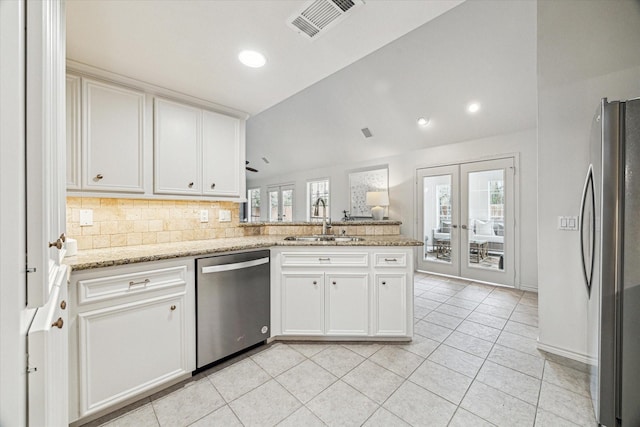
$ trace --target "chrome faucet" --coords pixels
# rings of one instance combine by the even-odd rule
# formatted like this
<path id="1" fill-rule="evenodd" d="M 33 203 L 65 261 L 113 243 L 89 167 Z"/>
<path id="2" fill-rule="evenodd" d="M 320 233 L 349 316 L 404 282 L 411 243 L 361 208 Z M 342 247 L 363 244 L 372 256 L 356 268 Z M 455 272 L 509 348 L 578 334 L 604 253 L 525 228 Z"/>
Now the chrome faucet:
<path id="1" fill-rule="evenodd" d="M 327 234 L 328 227 L 327 223 L 326 204 L 326 203 L 323 198 L 319 197 L 314 204 L 314 213 L 313 211 L 314 216 L 318 216 L 319 214 L 319 204 L 322 203 L 323 211 L 322 232 L 323 236 Z"/>

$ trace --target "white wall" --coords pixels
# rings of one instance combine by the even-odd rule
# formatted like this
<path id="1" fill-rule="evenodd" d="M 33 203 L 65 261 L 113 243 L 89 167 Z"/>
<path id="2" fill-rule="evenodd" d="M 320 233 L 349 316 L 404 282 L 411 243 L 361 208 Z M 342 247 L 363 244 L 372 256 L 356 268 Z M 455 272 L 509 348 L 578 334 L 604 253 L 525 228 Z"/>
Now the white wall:
<path id="1" fill-rule="evenodd" d="M 518 221 L 521 238 L 521 269 L 520 276 L 522 285 L 533 289 L 537 288 L 537 250 L 536 237 L 537 233 L 536 136 L 535 128 L 527 131 L 407 152 L 401 155 L 353 164 L 328 166 L 324 168 L 296 172 L 259 181 L 255 179 L 248 181 L 247 188 L 262 187 L 262 198 L 266 197 L 266 187 L 273 184 L 294 182 L 296 186 L 295 207 L 295 220 L 305 220 L 305 206 L 306 180 L 329 177 L 331 181 L 331 217 L 335 220 L 342 219 L 342 210 L 349 210 L 348 173 L 378 166 L 389 166 L 389 195 L 390 199 L 389 218 L 402 221 L 401 232 L 405 235 L 417 238 L 415 183 L 417 168 L 492 158 L 519 153 L 520 163 L 517 178 L 520 186 L 520 217 Z"/>
<path id="2" fill-rule="evenodd" d="M 582 275 L 578 232 L 557 231 L 557 217 L 561 215 L 579 215 L 581 193 L 589 160 L 589 138 L 592 119 L 601 98 L 626 99 L 640 96 L 640 1 L 538 1 L 538 97 L 539 107 L 538 134 L 538 219 L 539 341 L 542 347 L 578 359 L 587 360 L 587 297 Z"/>
<path id="3" fill-rule="evenodd" d="M 23 41 L 22 2 L 12 1 L 1 1 L 0 6 L 0 98 L 0 366 L 0 426 L 26 426 L 26 332 L 34 310 L 25 310 L 25 275 L 24 176 L 23 87 Z"/>

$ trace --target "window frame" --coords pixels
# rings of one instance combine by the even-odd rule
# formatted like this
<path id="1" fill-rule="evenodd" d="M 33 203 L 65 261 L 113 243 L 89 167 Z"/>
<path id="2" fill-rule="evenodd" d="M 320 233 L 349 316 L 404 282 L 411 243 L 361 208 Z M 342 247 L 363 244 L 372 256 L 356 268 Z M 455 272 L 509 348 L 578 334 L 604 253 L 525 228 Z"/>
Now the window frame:
<path id="1" fill-rule="evenodd" d="M 321 222 L 323 218 L 320 214 L 317 218 L 313 216 L 314 204 L 318 197 L 322 197 L 322 195 L 316 195 L 318 196 L 312 194 L 312 185 L 321 183 L 324 184 L 326 183 L 326 190 L 323 194 L 327 197 L 323 197 L 325 201 L 326 206 L 327 218 L 330 218 L 331 195 L 331 185 L 330 180 L 327 176 L 327 178 L 322 178 L 307 180 L 306 187 L 306 211 L 307 209 L 306 215 L 307 221 L 312 222 Z"/>

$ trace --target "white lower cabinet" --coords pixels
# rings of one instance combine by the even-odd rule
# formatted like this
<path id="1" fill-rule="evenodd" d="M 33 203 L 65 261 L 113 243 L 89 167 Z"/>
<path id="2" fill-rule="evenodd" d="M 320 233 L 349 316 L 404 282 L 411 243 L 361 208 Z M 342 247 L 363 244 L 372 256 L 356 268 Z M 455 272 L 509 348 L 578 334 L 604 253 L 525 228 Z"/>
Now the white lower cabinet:
<path id="1" fill-rule="evenodd" d="M 326 273 L 326 335 L 365 336 L 369 334 L 369 277 L 368 273 Z"/>
<path id="2" fill-rule="evenodd" d="M 283 306 L 285 308 L 282 313 L 283 334 L 294 335 L 324 335 L 324 274 L 320 273 L 309 273 L 305 274 L 287 273 L 283 273 L 281 283 Z"/>
<path id="3" fill-rule="evenodd" d="M 308 247 L 277 247 L 272 249 L 272 321 L 273 335 L 304 337 L 308 336 L 356 339 L 374 339 L 378 337 L 401 338 L 411 337 L 413 332 L 413 307 L 412 303 L 413 287 L 413 253 L 411 248 L 386 249 L 382 255 L 376 247 L 337 247 L 333 250 L 325 248 L 315 250 Z"/>
<path id="4" fill-rule="evenodd" d="M 387 273 L 383 274 L 376 274 L 375 279 L 374 297 L 376 313 L 374 336 L 390 336 L 405 335 L 407 332 L 407 321 L 406 317 L 407 309 L 407 282 L 405 273 L 396 273 L 390 274 Z"/>
<path id="5" fill-rule="evenodd" d="M 72 421 L 113 409 L 119 404 L 125 404 L 146 392 L 150 392 L 165 384 L 188 377 L 195 368 L 195 326 L 193 264 L 191 260 L 182 262 L 157 262 L 90 270 L 72 275 L 70 294 L 74 297 L 71 301 L 72 326 L 70 344 L 70 384 L 71 392 L 70 413 Z"/>

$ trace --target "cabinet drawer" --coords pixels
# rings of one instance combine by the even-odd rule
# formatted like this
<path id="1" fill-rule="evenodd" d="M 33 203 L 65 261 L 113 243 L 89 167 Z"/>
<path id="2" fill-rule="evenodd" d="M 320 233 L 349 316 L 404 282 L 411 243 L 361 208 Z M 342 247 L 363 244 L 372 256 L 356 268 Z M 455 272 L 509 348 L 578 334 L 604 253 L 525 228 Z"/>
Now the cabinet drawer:
<path id="1" fill-rule="evenodd" d="M 402 253 L 374 253 L 374 263 L 375 267 L 406 267 L 407 263 L 406 254 Z"/>
<path id="2" fill-rule="evenodd" d="M 176 287 L 186 286 L 186 282 L 187 266 L 175 267 L 137 272 L 120 275 L 108 276 L 95 279 L 82 280 L 78 281 L 78 305 L 88 304 L 120 297 L 146 293 L 157 290 Z"/>
<path id="3" fill-rule="evenodd" d="M 284 252 L 286 253 L 282 253 L 281 265 L 284 267 L 299 266 L 353 266 L 364 267 L 368 266 L 368 254 L 366 253 L 307 253 L 297 253 L 293 252 L 289 253 Z"/>

